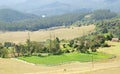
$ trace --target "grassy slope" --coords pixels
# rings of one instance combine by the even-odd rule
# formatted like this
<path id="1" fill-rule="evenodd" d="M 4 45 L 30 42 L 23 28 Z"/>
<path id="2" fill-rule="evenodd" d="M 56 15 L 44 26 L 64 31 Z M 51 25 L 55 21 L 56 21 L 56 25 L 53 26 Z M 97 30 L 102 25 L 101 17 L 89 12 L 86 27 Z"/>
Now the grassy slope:
<path id="1" fill-rule="evenodd" d="M 56 55 L 52 56 L 42 57 L 33 56 L 29 57 L 19 57 L 19 59 L 32 63 L 37 64 L 53 65 L 56 65 L 66 63 L 75 61 L 86 62 L 90 62 L 92 59 L 92 54 L 88 54 L 74 53 L 70 53 L 68 54 L 58 55 L 54 56 Z M 96 61 L 110 58 L 111 56 L 112 58 L 112 55 L 100 53 L 93 53 L 94 61 Z"/>
<path id="2" fill-rule="evenodd" d="M 77 27 L 69 28 L 62 28 L 54 30 L 46 30 L 48 31 L 44 30 L 40 31 L 30 32 L 31 40 L 36 41 L 45 41 L 45 40 L 50 38 L 50 32 L 53 39 L 55 37 L 53 36 L 59 37 L 61 39 L 67 39 L 67 40 L 82 36 L 86 34 L 88 34 L 92 32 L 93 30 L 94 32 L 95 26 L 93 25 L 88 26 Z M 28 32 L 26 31 L 19 31 L 17 32 L 7 32 L 3 33 L 5 32 L 0 32 L 0 40 L 1 38 L 0 42 L 10 41 L 11 42 L 20 43 L 24 43 L 28 37 Z"/>
<path id="3" fill-rule="evenodd" d="M 101 48 L 97 49 L 100 51 L 98 52 L 101 52 L 114 55 L 118 58 L 114 59 L 115 62 L 116 60 L 119 65 L 120 61 L 120 42 L 115 42 L 107 41 L 108 44 L 112 46 L 111 47 Z M 107 69 L 103 69 L 90 72 L 82 73 L 80 74 L 94 74 L 92 73 L 97 74 L 119 74 L 120 72 L 120 67 L 116 67 L 112 68 L 111 67 Z M 112 61 L 111 60 L 111 62 L 112 62 Z"/>
<path id="4" fill-rule="evenodd" d="M 120 56 L 120 42 L 114 42 L 108 41 L 107 44 L 108 44 L 112 47 L 101 48 L 97 49 L 101 52 L 102 52 L 115 55 L 118 56 Z"/>

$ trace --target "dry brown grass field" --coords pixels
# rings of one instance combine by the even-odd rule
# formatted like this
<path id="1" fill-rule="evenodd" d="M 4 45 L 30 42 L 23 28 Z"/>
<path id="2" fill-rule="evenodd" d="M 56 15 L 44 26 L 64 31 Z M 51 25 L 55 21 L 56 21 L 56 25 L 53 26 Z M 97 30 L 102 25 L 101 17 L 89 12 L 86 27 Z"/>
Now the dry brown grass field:
<path id="1" fill-rule="evenodd" d="M 53 30 L 43 30 L 31 32 L 29 32 L 30 36 L 32 41 L 45 41 L 46 39 L 50 39 L 50 35 L 51 33 L 51 38 L 58 37 L 61 39 L 67 39 L 67 40 L 82 36 L 83 35 L 90 33 L 93 31 L 94 31 L 95 27 L 94 25 L 90 25 L 90 26 L 75 27 L 66 28 L 62 28 Z M 28 37 L 28 31 L 19 31 L 15 32 L 0 32 L 0 42 L 10 42 L 21 43 L 25 42 Z"/>
<path id="2" fill-rule="evenodd" d="M 116 58 L 108 62 L 111 62 L 111 64 L 109 64 L 109 66 L 113 66 L 113 67 L 110 67 L 105 69 L 100 69 L 100 70 L 90 71 L 90 72 L 87 72 L 82 74 L 120 74 L 120 42 L 110 42 L 110 41 L 107 42 L 109 45 L 111 45 L 111 47 L 108 47 L 108 48 L 99 48 L 99 52 L 104 52 L 105 53 L 116 55 Z M 107 65 L 108 63 L 106 63 Z M 106 65 L 103 65 L 106 66 Z M 116 64 L 115 64 L 116 63 Z M 116 66 L 115 66 L 116 65 Z"/>

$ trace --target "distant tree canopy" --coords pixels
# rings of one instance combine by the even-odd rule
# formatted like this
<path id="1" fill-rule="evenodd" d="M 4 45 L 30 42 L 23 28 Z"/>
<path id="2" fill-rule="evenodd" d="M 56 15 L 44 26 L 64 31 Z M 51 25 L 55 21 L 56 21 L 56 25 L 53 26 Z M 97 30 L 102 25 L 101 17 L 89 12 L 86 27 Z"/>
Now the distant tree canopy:
<path id="1" fill-rule="evenodd" d="M 104 34 L 105 33 L 109 33 L 113 35 L 115 37 L 119 38 L 120 40 L 120 20 L 118 19 L 113 19 L 111 20 L 105 20 L 101 21 L 96 24 L 97 28 L 97 29 L 96 33 L 100 33 Z"/>
<path id="2" fill-rule="evenodd" d="M 90 51 L 95 52 L 97 51 L 97 48 L 102 47 L 108 46 L 107 45 L 105 42 L 106 39 L 104 35 L 88 35 L 90 36 L 85 36 L 78 38 L 75 39 L 70 41 L 69 43 L 70 47 L 76 48 L 77 51 L 83 53 L 89 53 Z"/>
<path id="3" fill-rule="evenodd" d="M 93 18 L 91 19 L 99 20 L 110 19 L 117 16 L 117 14 L 113 12 L 112 12 L 109 10 L 97 10 L 93 12 L 91 17 Z"/>
<path id="4" fill-rule="evenodd" d="M 37 19 L 39 18 L 36 19 L 28 19 L 19 21 L 11 22 L 0 22 L 0 27 L 1 25 L 0 30 L 3 30 L 14 31 L 21 30 L 28 30 L 35 31 L 41 29 L 49 28 L 50 27 L 61 26 L 65 25 L 64 26 L 72 25 L 71 24 L 78 20 L 82 20 L 80 19 L 84 18 L 84 16 L 88 13 L 78 13 L 74 14 L 68 14 L 57 16 L 42 18 Z"/>
<path id="5" fill-rule="evenodd" d="M 0 15 L 0 30 L 7 31 L 22 31 L 26 30 L 35 31 L 40 29 L 44 29 L 57 26 L 69 26 L 73 24 L 80 25 L 78 26 L 83 25 L 84 25 L 92 23 L 96 23 L 94 22 L 101 20 L 110 19 L 116 17 L 117 15 L 116 13 L 112 12 L 109 10 L 98 10 L 91 12 L 85 12 L 73 13 L 69 14 L 59 15 L 48 17 L 43 18 L 33 15 L 20 13 L 15 11 L 5 10 L 3 11 L 7 11 L 9 12 L 8 16 L 7 13 L 5 13 L 1 11 L 0 11 L 1 13 L 0 14 L 4 14 L 2 15 Z M 91 19 L 86 19 L 85 17 L 89 15 L 91 15 L 90 18 Z"/>

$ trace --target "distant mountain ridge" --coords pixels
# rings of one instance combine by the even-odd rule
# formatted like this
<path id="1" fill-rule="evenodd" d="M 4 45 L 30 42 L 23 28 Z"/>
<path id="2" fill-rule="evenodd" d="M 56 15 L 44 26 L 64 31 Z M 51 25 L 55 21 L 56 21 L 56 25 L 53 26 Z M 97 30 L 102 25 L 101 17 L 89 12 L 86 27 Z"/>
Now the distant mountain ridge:
<path id="1" fill-rule="evenodd" d="M 0 21 L 9 22 L 21 20 L 25 19 L 36 18 L 38 16 L 31 14 L 25 14 L 15 10 L 9 9 L 0 9 Z"/>
<path id="2" fill-rule="evenodd" d="M 50 17 L 46 17 L 42 18 L 38 16 L 38 17 L 32 15 L 32 16 L 28 14 L 26 14 L 16 11 L 9 9 L 4 9 L 0 10 L 0 30 L 5 31 L 26 31 L 24 30 L 36 31 L 40 29 L 44 29 L 52 27 L 61 26 L 69 26 L 76 22 L 80 25 L 84 24 L 82 25 L 93 23 L 101 20 L 105 20 L 114 18 L 118 15 L 116 13 L 112 12 L 109 10 L 97 10 L 93 12 L 89 12 L 87 13 L 85 12 L 73 13 L 61 15 L 52 16 Z M 80 23 L 78 23 L 78 22 L 82 22 Z"/>
<path id="3" fill-rule="evenodd" d="M 109 9 L 116 12 L 120 12 L 120 0 L 68 0 L 70 1 L 62 0 L 22 0 L 18 1 L 10 0 L 9 2 L 7 1 L 1 1 L 1 2 L 0 6 L 4 6 L 9 7 L 13 9 L 18 10 L 22 12 L 35 14 L 40 15 L 40 16 L 45 14 L 48 15 L 57 15 L 67 13 L 69 13 L 79 10 L 83 11 L 81 9 L 95 10 L 98 9 Z"/>
<path id="4" fill-rule="evenodd" d="M 32 13 L 34 13 L 38 15 L 43 15 L 43 14 L 48 16 L 53 15 L 58 15 L 72 12 L 73 10 L 72 6 L 68 4 L 58 2 L 57 0 L 56 2 L 42 6 L 37 8 L 32 11 Z"/>

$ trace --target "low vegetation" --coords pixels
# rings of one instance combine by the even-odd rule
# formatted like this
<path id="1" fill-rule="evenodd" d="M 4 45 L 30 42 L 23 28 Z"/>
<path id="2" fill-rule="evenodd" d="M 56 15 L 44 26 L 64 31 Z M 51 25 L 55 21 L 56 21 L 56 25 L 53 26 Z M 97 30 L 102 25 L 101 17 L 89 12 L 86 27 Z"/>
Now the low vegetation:
<path id="1" fill-rule="evenodd" d="M 115 42 L 107 41 L 107 44 L 111 46 L 112 47 L 100 48 L 98 49 L 100 53 L 101 52 L 107 53 L 110 54 L 118 56 L 116 57 L 120 56 L 120 42 Z M 106 52 L 106 50 L 107 50 L 107 51 Z"/>
<path id="2" fill-rule="evenodd" d="M 37 56 L 25 57 L 21 57 L 17 58 L 31 63 L 37 64 L 50 65 L 55 65 L 67 63 L 78 61 L 81 62 L 91 62 L 92 60 L 92 56 L 94 60 L 95 61 L 108 59 L 112 57 L 112 55 L 100 53 L 92 53 L 88 54 L 76 53 L 68 53 L 66 54 L 58 55 L 56 55 L 52 56 L 54 55 L 50 56 L 42 56 L 44 57 Z"/>

